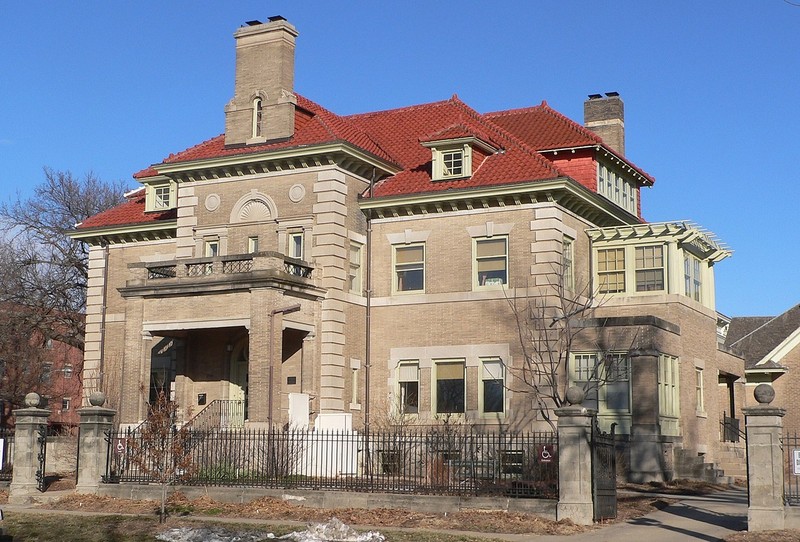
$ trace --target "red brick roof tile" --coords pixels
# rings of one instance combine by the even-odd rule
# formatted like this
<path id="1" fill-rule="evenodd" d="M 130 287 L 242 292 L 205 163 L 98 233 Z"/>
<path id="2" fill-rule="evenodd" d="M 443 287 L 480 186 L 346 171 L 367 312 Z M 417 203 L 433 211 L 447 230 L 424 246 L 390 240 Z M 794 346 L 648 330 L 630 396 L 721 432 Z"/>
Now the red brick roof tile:
<path id="1" fill-rule="evenodd" d="M 552 179 L 565 176 L 558 166 L 543 156 L 542 151 L 575 146 L 604 145 L 597 135 L 549 107 L 546 102 L 530 108 L 479 114 L 454 96 L 448 100 L 389 110 L 340 117 L 308 99 L 298 95 L 295 113 L 295 134 L 287 140 L 260 144 L 225 147 L 224 135 L 219 135 L 164 159 L 162 163 L 170 164 L 257 153 L 337 142 L 346 142 L 399 167 L 401 172 L 380 181 L 375 187 L 374 197 L 395 196 L 492 186 Z M 499 150 L 478 162 L 470 177 L 441 181 L 431 180 L 431 150 L 421 143 L 474 136 Z M 175 211 L 144 213 L 144 191 L 132 194 L 124 204 L 90 218 L 80 225 L 80 229 L 152 222 L 175 218 Z M 137 172 L 134 177 L 141 179 L 158 174 L 158 164 Z"/>

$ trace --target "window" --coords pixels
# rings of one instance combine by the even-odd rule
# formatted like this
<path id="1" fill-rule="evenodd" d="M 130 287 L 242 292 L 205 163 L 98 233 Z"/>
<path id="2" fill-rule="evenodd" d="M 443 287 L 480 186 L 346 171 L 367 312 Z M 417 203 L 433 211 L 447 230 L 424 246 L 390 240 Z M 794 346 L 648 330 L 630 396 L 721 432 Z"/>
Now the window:
<path id="1" fill-rule="evenodd" d="M 702 301 L 701 261 L 692 255 L 686 254 L 684 256 L 685 295 L 697 301 Z"/>
<path id="2" fill-rule="evenodd" d="M 442 177 L 459 177 L 463 175 L 464 167 L 463 169 L 464 157 L 463 150 L 453 150 L 443 151 L 441 155 L 442 159 Z"/>
<path id="3" fill-rule="evenodd" d="M 457 413 L 465 413 L 465 365 L 464 361 L 447 361 L 445 362 L 436 362 L 435 366 L 436 374 L 436 386 L 435 390 L 436 398 L 436 413 L 440 414 Z"/>
<path id="4" fill-rule="evenodd" d="M 71 398 L 62 398 L 61 406 L 61 410 L 64 411 L 70 410 L 71 402 Z"/>
<path id="5" fill-rule="evenodd" d="M 360 405 L 359 396 L 359 389 L 358 385 L 359 379 L 359 367 L 351 367 L 351 405 Z"/>
<path id="6" fill-rule="evenodd" d="M 417 362 L 411 363 L 400 363 L 398 370 L 399 394 L 399 410 L 401 414 L 416 414 L 419 410 L 419 366 Z"/>
<path id="7" fill-rule="evenodd" d="M 574 384 L 584 388 L 586 395 L 584 406 L 596 409 L 601 413 L 609 413 L 613 412 L 626 414 L 630 412 L 630 359 L 625 353 L 607 353 L 599 357 L 593 353 L 582 353 L 573 355 L 573 365 L 571 369 L 571 379 Z"/>
<path id="8" fill-rule="evenodd" d="M 480 287 L 483 286 L 498 286 L 508 284 L 508 241 L 507 237 L 491 237 L 493 238 L 475 239 L 475 253 L 476 285 Z"/>
<path id="9" fill-rule="evenodd" d="M 395 247 L 395 288 L 396 292 L 418 291 L 424 290 L 424 264 L 425 248 L 423 244 L 402 246 Z"/>
<path id="10" fill-rule="evenodd" d="M 42 373 L 41 371 L 40 381 L 43 383 L 48 383 L 51 381 L 52 369 L 52 364 L 46 362 L 42 367 Z"/>
<path id="11" fill-rule="evenodd" d="M 154 188 L 154 209 L 161 210 L 170 208 L 171 192 L 170 186 L 162 186 Z"/>
<path id="12" fill-rule="evenodd" d="M 70 365 L 65 365 L 62 370 L 63 372 L 63 378 L 66 379 L 71 379 L 73 375 L 73 367 Z"/>
<path id="13" fill-rule="evenodd" d="M 483 363 L 481 384 L 482 386 L 482 411 L 485 413 L 500 413 L 504 412 L 504 404 L 505 390 L 503 365 L 501 360 L 497 359 L 495 360 L 484 360 Z"/>
<path id="14" fill-rule="evenodd" d="M 304 260 L 304 253 L 303 232 L 297 232 L 295 233 L 289 233 L 289 242 L 288 253 L 289 257 Z"/>
<path id="15" fill-rule="evenodd" d="M 598 267 L 599 289 L 599 293 L 616 293 L 625 291 L 625 257 L 623 248 L 617 248 L 613 249 L 604 249 L 598 250 Z"/>
<path id="16" fill-rule="evenodd" d="M 204 253 L 205 257 L 209 257 L 213 258 L 219 256 L 219 249 L 220 245 L 218 240 L 205 240 Z M 213 263 L 205 263 L 202 271 L 204 274 L 209 275 L 213 273 Z"/>
<path id="17" fill-rule="evenodd" d="M 432 151 L 432 178 L 434 181 L 439 180 L 463 178 L 470 176 L 472 172 L 472 147 L 470 143 L 465 143 L 459 144 L 455 141 L 441 141 L 443 142 L 423 144 L 430 147 Z M 440 147 L 441 143 L 447 147 Z"/>
<path id="18" fill-rule="evenodd" d="M 362 293 L 362 246 L 360 243 L 352 242 L 350 243 L 349 264 L 349 273 L 348 277 L 349 283 L 349 291 L 361 295 Z"/>
<path id="19" fill-rule="evenodd" d="M 678 389 L 679 376 L 678 369 L 678 359 L 672 356 L 664 355 L 659 356 L 658 386 L 659 390 L 659 415 L 669 417 L 678 417 L 680 413 Z"/>
<path id="20" fill-rule="evenodd" d="M 574 240 L 564 237 L 562 245 L 563 282 L 563 288 L 569 291 L 574 291 Z"/>
<path id="21" fill-rule="evenodd" d="M 621 174 L 606 166 L 601 163 L 598 167 L 598 177 L 597 192 L 632 214 L 637 215 L 637 188 L 635 182 L 626 178 Z"/>
<path id="22" fill-rule="evenodd" d="M 253 236 L 248 238 L 248 253 L 257 253 L 259 250 L 259 239 L 257 236 Z"/>
<path id="23" fill-rule="evenodd" d="M 704 399 L 704 388 L 703 369 L 696 366 L 695 371 L 695 384 L 696 406 L 696 410 L 699 412 L 705 412 Z"/>
<path id="24" fill-rule="evenodd" d="M 664 290 L 664 269 L 663 246 L 640 246 L 635 248 L 635 262 L 636 292 Z"/>
<path id="25" fill-rule="evenodd" d="M 262 99 L 258 97 L 254 99 L 253 106 L 252 131 L 252 137 L 261 137 L 262 133 L 263 107 Z"/>

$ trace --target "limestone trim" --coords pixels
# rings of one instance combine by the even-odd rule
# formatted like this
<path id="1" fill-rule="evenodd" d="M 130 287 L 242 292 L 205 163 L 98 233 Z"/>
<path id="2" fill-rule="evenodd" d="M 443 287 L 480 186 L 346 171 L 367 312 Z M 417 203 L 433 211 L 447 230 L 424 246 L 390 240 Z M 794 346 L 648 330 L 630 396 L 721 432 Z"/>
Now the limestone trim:
<path id="1" fill-rule="evenodd" d="M 155 321 L 144 321 L 142 327 L 142 331 L 151 333 L 161 331 L 183 330 L 196 329 L 218 328 L 243 327 L 250 329 L 250 318 L 230 318 L 228 319 L 207 319 L 185 320 Z"/>

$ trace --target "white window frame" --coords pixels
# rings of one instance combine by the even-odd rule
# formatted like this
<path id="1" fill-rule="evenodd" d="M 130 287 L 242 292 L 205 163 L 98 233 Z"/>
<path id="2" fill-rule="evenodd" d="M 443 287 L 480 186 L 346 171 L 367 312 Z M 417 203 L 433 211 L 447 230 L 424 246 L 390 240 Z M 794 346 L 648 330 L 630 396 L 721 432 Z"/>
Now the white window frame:
<path id="1" fill-rule="evenodd" d="M 259 252 L 259 236 L 249 236 L 248 239 L 248 245 L 247 249 L 249 254 L 251 254 Z"/>
<path id="2" fill-rule="evenodd" d="M 622 416 L 626 417 L 631 415 L 632 392 L 631 381 L 631 361 L 627 353 L 621 352 L 598 353 L 594 352 L 573 352 L 570 358 L 569 377 L 571 385 L 581 386 L 586 392 L 584 403 L 585 407 L 597 409 L 599 415 L 608 416 Z M 623 408 L 609 408 L 609 401 L 615 389 L 624 390 L 627 406 Z M 614 376 L 607 374 L 609 367 L 616 371 Z M 603 359 L 609 360 L 601 363 Z"/>
<path id="3" fill-rule="evenodd" d="M 404 360 L 399 363 L 397 369 L 397 403 L 396 408 L 399 414 L 406 416 L 409 415 L 418 415 L 420 410 L 420 399 L 421 397 L 419 360 Z M 416 409 L 407 411 L 405 405 L 407 393 L 403 385 L 405 383 L 416 383 Z"/>
<path id="4" fill-rule="evenodd" d="M 509 244 L 510 240 L 508 235 L 496 235 L 489 237 L 472 237 L 472 243 L 473 255 L 472 259 L 473 265 L 472 280 L 474 289 L 493 289 L 507 287 L 509 284 Z M 484 261 L 497 260 L 502 259 L 504 263 L 504 271 L 505 275 L 504 279 L 497 277 L 487 277 L 481 278 L 480 262 Z M 483 243 L 496 242 L 498 241 L 504 241 L 505 252 L 501 255 L 478 256 L 478 247 Z"/>
<path id="5" fill-rule="evenodd" d="M 435 182 L 437 180 L 458 179 L 468 177 L 472 175 L 472 148 L 470 144 L 465 143 L 461 145 L 452 145 L 432 148 L 432 178 Z M 447 155 L 460 155 L 461 157 L 461 170 L 452 174 L 445 165 Z"/>
<path id="6" fill-rule="evenodd" d="M 705 414 L 704 386 L 704 368 L 695 366 L 695 388 L 696 410 L 698 414 Z"/>
<path id="7" fill-rule="evenodd" d="M 301 260 L 305 260 L 304 256 L 305 254 L 305 245 L 304 234 L 301 230 L 300 232 L 289 232 L 287 237 L 288 241 L 287 254 L 289 257 Z"/>
<path id="8" fill-rule="evenodd" d="M 467 408 L 467 381 L 466 360 L 461 357 L 456 359 L 439 359 L 433 360 L 433 376 L 431 390 L 432 398 L 431 409 L 434 415 L 455 416 L 465 416 Z M 462 389 L 463 397 L 462 395 L 463 409 L 460 411 L 453 411 L 451 412 L 439 411 L 438 396 L 438 385 L 440 372 L 444 372 L 442 367 L 447 366 L 460 365 L 462 370 Z M 446 379 L 449 380 L 456 380 L 454 379 Z"/>
<path id="9" fill-rule="evenodd" d="M 348 273 L 349 291 L 358 295 L 362 295 L 363 293 L 362 275 L 363 267 L 363 252 L 364 244 L 354 241 L 350 241 L 349 248 L 349 268 Z"/>
<path id="10" fill-rule="evenodd" d="M 626 279 L 627 257 L 625 247 L 602 247 L 595 251 L 596 272 L 598 284 L 597 288 L 599 293 L 604 294 L 610 294 L 623 293 L 627 290 L 626 285 Z M 601 266 L 600 253 L 611 253 L 615 254 L 613 261 L 613 268 L 608 266 L 611 260 L 607 259 Z M 608 287 L 608 281 L 603 277 L 618 276 L 622 275 L 621 288 L 619 281 L 615 279 L 613 283 L 615 287 Z M 621 268 L 617 266 L 619 259 L 616 255 L 622 253 Z"/>
<path id="11" fill-rule="evenodd" d="M 633 247 L 634 253 L 634 287 L 636 292 L 651 292 L 666 291 L 667 285 L 666 252 L 667 254 L 666 246 L 659 244 L 641 244 Z M 661 287 L 647 288 L 649 280 L 642 280 L 640 289 L 640 274 L 656 274 L 659 270 L 661 273 Z M 657 263 L 660 258 L 660 267 Z"/>
<path id="12" fill-rule="evenodd" d="M 564 235 L 562 243 L 562 258 L 563 274 L 562 272 L 563 288 L 567 291 L 574 292 L 575 286 L 574 250 L 575 243 L 573 238 L 565 236 Z"/>
<path id="13" fill-rule="evenodd" d="M 161 182 L 146 185 L 145 196 L 145 210 L 148 212 L 155 212 L 168 210 L 176 207 L 176 199 L 177 187 L 173 180 L 165 183 Z"/>
<path id="14" fill-rule="evenodd" d="M 251 138 L 258 138 L 262 137 L 263 129 L 263 114 L 264 110 L 263 105 L 263 101 L 261 97 L 256 97 L 253 101 L 252 126 L 251 133 Z"/>
<path id="15" fill-rule="evenodd" d="M 64 411 L 69 411 L 71 408 L 71 397 L 63 397 L 62 399 L 61 410 Z"/>
<path id="16" fill-rule="evenodd" d="M 703 288 L 703 268 L 704 262 L 692 254 L 684 251 L 684 295 L 699 302 L 702 302 Z"/>
<path id="17" fill-rule="evenodd" d="M 659 355 L 658 368 L 659 410 L 659 417 L 679 419 L 680 415 L 680 391 L 679 386 L 680 382 L 679 361 L 677 357 L 664 354 Z"/>
<path id="18" fill-rule="evenodd" d="M 479 387 L 479 412 L 485 417 L 503 417 L 506 412 L 506 403 L 507 399 L 506 386 L 506 372 L 504 362 L 499 358 L 482 358 L 479 369 L 480 370 Z M 500 380 L 501 390 L 501 402 L 502 408 L 498 411 L 486 411 L 486 388 L 487 382 L 492 382 Z"/>
<path id="19" fill-rule="evenodd" d="M 73 366 L 70 364 L 66 364 L 62 369 L 63 378 L 66 379 L 70 379 L 72 378 L 74 373 Z"/>
<path id="20" fill-rule="evenodd" d="M 597 193 L 634 215 L 638 216 L 638 189 L 635 181 L 627 177 L 605 164 L 598 163 L 597 170 Z"/>
<path id="21" fill-rule="evenodd" d="M 422 243 L 411 243 L 400 245 L 393 245 L 392 256 L 393 260 L 392 283 L 392 294 L 417 294 L 425 292 L 426 282 L 425 272 L 426 270 L 426 258 L 427 254 L 426 245 L 423 241 Z M 404 273 L 410 271 L 421 271 L 422 277 L 422 287 L 415 289 L 400 289 L 400 276 L 398 273 L 402 271 Z M 422 259 L 409 262 L 398 263 L 397 259 L 398 251 L 402 251 L 416 248 L 422 248 Z"/>

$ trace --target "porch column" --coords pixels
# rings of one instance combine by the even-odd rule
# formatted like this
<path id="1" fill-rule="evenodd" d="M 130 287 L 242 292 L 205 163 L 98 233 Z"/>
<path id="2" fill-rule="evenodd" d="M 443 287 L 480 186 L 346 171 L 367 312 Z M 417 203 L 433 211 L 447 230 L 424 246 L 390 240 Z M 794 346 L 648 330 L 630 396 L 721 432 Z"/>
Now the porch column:
<path id="1" fill-rule="evenodd" d="M 37 490 L 38 482 L 36 476 L 39 465 L 39 434 L 40 428 L 46 428 L 50 410 L 39 408 L 41 397 L 35 393 L 28 393 L 25 398 L 25 404 L 27 408 L 14 410 L 15 422 L 15 432 L 12 480 L 10 486 L 10 495 L 9 502 L 16 504 L 23 504 L 27 502 L 29 496 Z M 45 474 L 42 469 L 41 476 Z"/>
<path id="2" fill-rule="evenodd" d="M 103 407 L 106 398 L 102 392 L 96 391 L 89 396 L 90 406 L 79 409 L 80 422 L 79 443 L 78 474 L 76 493 L 96 494 L 99 489 L 101 479 L 105 472 L 108 449 L 108 444 L 105 438 L 105 432 L 112 429 L 115 410 Z"/>
<path id="3" fill-rule="evenodd" d="M 759 384 L 753 392 L 758 406 L 742 409 L 745 415 L 748 457 L 748 486 L 749 492 L 748 531 L 773 530 L 780 530 L 784 528 L 784 505 L 783 501 L 784 483 L 783 457 L 781 448 L 782 428 L 782 419 L 787 410 L 769 406 L 775 396 L 774 389 L 768 384 Z"/>
<path id="4" fill-rule="evenodd" d="M 568 519 L 579 525 L 591 525 L 593 520 L 592 478 L 591 463 L 592 458 L 591 443 L 592 424 L 596 411 L 580 406 L 585 396 L 583 390 L 574 386 L 567 390 L 567 399 L 569 406 L 556 409 L 555 413 L 558 417 L 558 438 L 559 496 L 557 507 L 557 520 Z"/>
<path id="5" fill-rule="evenodd" d="M 659 352 L 649 349 L 640 349 L 630 352 L 632 397 L 631 404 L 630 481 L 636 483 L 646 483 L 654 481 L 664 481 L 663 451 L 661 441 L 661 430 L 659 421 L 658 366 Z"/>

